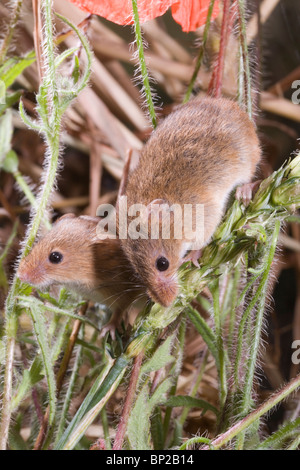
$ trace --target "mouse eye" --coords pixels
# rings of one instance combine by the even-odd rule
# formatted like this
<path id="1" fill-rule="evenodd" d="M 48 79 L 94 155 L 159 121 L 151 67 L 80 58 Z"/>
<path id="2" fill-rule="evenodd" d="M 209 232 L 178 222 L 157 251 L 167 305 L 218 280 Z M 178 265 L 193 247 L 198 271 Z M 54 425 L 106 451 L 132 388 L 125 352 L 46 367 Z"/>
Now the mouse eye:
<path id="1" fill-rule="evenodd" d="M 58 264 L 63 260 L 63 256 L 60 252 L 54 251 L 55 252 L 51 252 L 49 256 L 49 261 L 54 264 Z"/>
<path id="2" fill-rule="evenodd" d="M 156 261 L 156 266 L 159 271 L 166 271 L 169 267 L 169 262 L 167 258 L 163 257 L 158 257 Z"/>

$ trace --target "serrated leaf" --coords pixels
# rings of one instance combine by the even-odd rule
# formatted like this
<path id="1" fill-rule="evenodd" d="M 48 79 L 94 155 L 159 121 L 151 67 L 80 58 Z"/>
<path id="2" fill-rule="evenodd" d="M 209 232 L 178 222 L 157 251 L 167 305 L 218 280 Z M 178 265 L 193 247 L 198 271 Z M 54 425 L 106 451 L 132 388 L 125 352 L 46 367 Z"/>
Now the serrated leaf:
<path id="1" fill-rule="evenodd" d="M 141 369 L 141 374 L 148 374 L 153 371 L 156 371 L 164 367 L 168 364 L 174 361 L 174 357 L 170 353 L 173 342 L 176 336 L 176 332 L 174 334 L 168 337 L 159 348 L 157 348 L 152 357 L 147 361 L 143 365 Z"/>
<path id="2" fill-rule="evenodd" d="M 161 404 L 166 401 L 165 400 L 165 396 L 173 384 L 172 380 L 169 376 L 159 384 L 156 388 L 154 392 L 149 401 L 149 405 L 151 409 L 151 413 L 153 409 L 153 408 L 159 404 Z"/>
<path id="3" fill-rule="evenodd" d="M 152 415 L 151 420 L 151 433 L 154 449 L 155 450 L 160 450 L 163 448 L 164 442 L 163 423 L 161 411 L 159 407 L 156 407 Z"/>
<path id="4" fill-rule="evenodd" d="M 128 421 L 127 432 L 129 443 L 132 449 L 137 450 L 151 450 L 150 439 L 150 420 L 151 410 L 149 406 L 149 387 L 148 383 L 145 383 L 140 392 L 137 398 Z"/>
<path id="5" fill-rule="evenodd" d="M 182 406 L 192 408 L 200 408 L 204 410 L 204 411 L 209 410 L 218 415 L 218 411 L 217 408 L 212 405 L 205 400 L 200 399 L 192 397 L 186 396 L 176 395 L 178 396 L 173 396 L 168 399 L 165 404 L 168 406 L 173 407 L 180 407 Z"/>
<path id="6" fill-rule="evenodd" d="M 151 435 L 150 432 L 150 421 L 151 415 L 156 406 L 164 401 L 167 393 L 172 385 L 172 379 L 167 378 L 158 385 L 151 397 L 149 395 L 149 387 L 148 382 L 145 383 L 139 393 L 129 419 L 127 429 L 128 440 L 133 450 L 147 450 L 151 449 L 150 440 Z"/>

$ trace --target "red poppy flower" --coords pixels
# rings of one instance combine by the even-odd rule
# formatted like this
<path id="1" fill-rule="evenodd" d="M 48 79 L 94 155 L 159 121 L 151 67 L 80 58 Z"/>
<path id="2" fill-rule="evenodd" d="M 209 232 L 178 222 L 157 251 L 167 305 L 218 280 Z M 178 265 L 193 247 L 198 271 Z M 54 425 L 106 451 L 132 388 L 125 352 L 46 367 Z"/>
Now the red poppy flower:
<path id="1" fill-rule="evenodd" d="M 194 31 L 205 23 L 209 6 L 210 0 L 182 0 L 174 3 L 171 9 L 174 20 L 181 25 L 183 31 L 187 32 L 190 31 Z M 218 0 L 215 3 L 212 15 L 212 19 L 218 15 L 219 11 Z"/>
<path id="2" fill-rule="evenodd" d="M 205 23 L 210 0 L 138 0 L 138 6 L 140 22 L 142 23 L 155 18 L 164 14 L 171 5 L 173 18 L 182 26 L 183 31 L 193 31 Z M 68 0 L 83 10 L 103 17 L 112 22 L 123 25 L 133 24 L 132 7 L 131 0 Z M 216 17 L 219 11 L 218 4 L 220 0 L 216 0 L 213 12 L 212 18 Z"/>

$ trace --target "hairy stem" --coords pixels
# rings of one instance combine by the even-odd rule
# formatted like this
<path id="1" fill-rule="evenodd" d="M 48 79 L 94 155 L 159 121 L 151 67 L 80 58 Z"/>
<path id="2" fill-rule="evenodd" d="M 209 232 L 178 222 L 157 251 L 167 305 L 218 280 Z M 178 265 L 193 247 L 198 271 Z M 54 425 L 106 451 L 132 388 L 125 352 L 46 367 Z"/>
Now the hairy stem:
<path id="1" fill-rule="evenodd" d="M 0 450 L 6 450 L 10 421 L 11 414 L 10 407 L 10 403 L 12 392 L 13 363 L 14 358 L 15 341 L 17 326 L 17 319 L 12 317 L 8 323 L 7 321 L 6 328 L 7 333 L 6 350 L 5 363 L 6 363 L 4 379 L 3 397 L 2 404 L 1 426 L 0 431 Z"/>
<path id="2" fill-rule="evenodd" d="M 196 397 L 196 396 L 198 392 L 200 383 L 202 379 L 205 370 L 206 364 L 207 366 L 208 355 L 209 353 L 207 348 L 204 356 L 200 363 L 199 367 L 197 371 L 197 376 L 194 384 L 191 391 L 187 394 L 191 397 Z M 183 426 L 188 415 L 188 413 L 190 409 L 189 407 L 183 407 L 179 420 L 179 423 Z"/>
<path id="3" fill-rule="evenodd" d="M 156 115 L 154 107 L 150 85 L 148 73 L 145 60 L 141 30 L 139 20 L 138 8 L 137 4 L 137 0 L 132 0 L 132 6 L 134 22 L 134 27 L 137 47 L 138 51 L 139 63 L 141 71 L 143 83 L 144 90 L 146 95 L 146 99 L 150 116 L 151 121 L 154 128 L 155 128 L 157 124 Z"/>
<path id="4" fill-rule="evenodd" d="M 300 374 L 291 381 L 279 391 L 269 398 L 266 402 L 262 403 L 259 407 L 237 423 L 227 431 L 216 438 L 209 444 L 215 449 L 219 449 L 230 441 L 236 436 L 240 433 L 245 430 L 258 419 L 262 416 L 270 411 L 274 407 L 283 400 L 287 398 L 290 394 L 296 391 L 300 386 Z M 210 447 L 206 446 L 202 449 L 207 451 Z"/>
<path id="5" fill-rule="evenodd" d="M 252 104 L 251 81 L 250 67 L 248 50 L 246 30 L 245 13 L 245 7 L 244 0 L 238 0 L 238 10 L 239 30 L 240 38 L 241 56 L 243 64 L 244 88 L 244 93 L 245 97 L 244 102 L 245 103 L 247 112 L 251 120 L 253 117 Z"/>
<path id="6" fill-rule="evenodd" d="M 21 258 L 25 257 L 29 252 L 32 247 L 38 231 L 41 222 L 44 217 L 52 190 L 54 185 L 57 171 L 59 155 L 59 141 L 60 137 L 59 133 L 61 120 L 58 111 L 58 103 L 53 104 L 53 112 L 51 116 L 52 127 L 45 130 L 46 139 L 48 144 L 48 157 L 43 178 L 44 184 L 36 205 L 32 207 L 32 222 L 27 234 L 21 256 Z M 3 404 L 0 428 L 0 448 L 5 450 L 8 436 L 11 411 L 10 406 L 12 387 L 13 361 L 17 328 L 17 312 L 16 303 L 21 284 L 15 274 L 12 284 L 6 303 L 6 366 L 4 380 Z M 51 13 L 52 4 L 51 0 L 44 0 L 43 5 L 45 24 L 45 33 L 46 41 L 44 53 L 47 57 L 47 61 L 49 68 L 45 78 L 47 81 L 48 95 L 53 97 L 57 94 L 56 89 L 56 79 L 50 80 L 49 78 L 54 76 L 54 56 Z"/>
<path id="7" fill-rule="evenodd" d="M 169 396 L 175 396 L 177 388 L 179 375 L 181 370 L 183 351 L 185 341 L 186 325 L 186 316 L 182 316 L 182 320 L 179 326 L 178 331 L 178 339 L 173 354 L 175 357 L 175 364 L 170 373 L 174 377 L 175 375 L 174 382 L 169 392 Z M 169 430 L 172 411 L 172 407 L 166 407 L 164 420 L 163 423 L 163 441 L 165 445 L 164 447 L 166 448 L 168 433 Z"/>
<path id="8" fill-rule="evenodd" d="M 126 432 L 128 421 L 134 398 L 138 381 L 141 366 L 144 354 L 142 352 L 135 358 L 131 375 L 128 389 L 122 414 L 117 431 L 113 447 L 113 450 L 122 450 L 124 439 Z"/>
<path id="9" fill-rule="evenodd" d="M 73 352 L 75 344 L 82 323 L 79 319 L 75 320 L 71 334 L 56 378 L 56 394 L 58 398 L 62 387 L 64 378 Z M 48 426 L 50 408 L 48 406 L 45 414 L 43 420 L 39 433 L 34 446 L 34 450 L 41 450 L 46 434 Z M 79 315 L 83 316 L 86 312 L 88 304 L 86 303 L 81 307 Z"/>
<path id="10" fill-rule="evenodd" d="M 221 30 L 221 34 L 220 45 L 217 63 L 213 73 L 212 79 L 209 88 L 208 92 L 212 97 L 218 98 L 221 96 L 223 75 L 226 49 L 229 33 L 231 27 L 230 8 L 230 0 L 224 0 L 223 5 L 223 16 Z"/>
<path id="11" fill-rule="evenodd" d="M 216 341 L 217 351 L 217 363 L 219 379 L 220 388 L 219 392 L 220 398 L 220 417 L 226 400 L 227 392 L 227 386 L 226 363 L 226 358 L 223 341 L 222 328 L 222 324 L 220 308 L 219 301 L 219 280 L 214 282 L 213 291 L 214 318 L 215 322 Z"/>
<path id="12" fill-rule="evenodd" d="M 260 291 L 260 298 L 256 315 L 255 328 L 251 347 L 249 352 L 249 356 L 246 367 L 245 386 L 244 384 L 243 395 L 241 406 L 241 414 L 243 415 L 247 413 L 251 404 L 253 383 L 259 348 L 259 344 L 261 340 L 261 333 L 265 308 L 265 304 L 267 295 L 267 283 L 271 266 L 275 253 L 280 227 L 280 221 L 276 220 L 274 230 L 269 250 L 266 266 L 262 278 L 259 291 Z M 241 433 L 238 439 L 238 447 L 242 449 L 245 435 Z"/>
<path id="13" fill-rule="evenodd" d="M 278 448 L 278 445 L 282 445 L 287 438 L 292 437 L 296 432 L 299 433 L 300 427 L 300 416 L 297 419 L 291 422 L 289 421 L 285 423 L 276 431 L 270 436 L 263 441 L 256 449 L 259 450 Z"/>
<path id="14" fill-rule="evenodd" d="M 184 98 L 183 103 L 185 103 L 189 101 L 196 80 L 201 66 L 204 54 L 205 46 L 207 41 L 209 28 L 210 26 L 211 18 L 215 2 L 215 0 L 210 0 L 210 2 L 206 20 L 205 27 L 203 34 L 202 42 L 197 59 L 195 68 L 190 82 Z"/>
<path id="15" fill-rule="evenodd" d="M 35 197 L 20 171 L 17 171 L 13 173 L 13 175 L 18 185 L 33 208 L 34 207 L 36 211 L 37 209 L 37 201 Z M 48 219 L 44 216 L 43 223 L 44 223 L 46 228 L 49 230 L 51 229 L 51 224 Z"/>

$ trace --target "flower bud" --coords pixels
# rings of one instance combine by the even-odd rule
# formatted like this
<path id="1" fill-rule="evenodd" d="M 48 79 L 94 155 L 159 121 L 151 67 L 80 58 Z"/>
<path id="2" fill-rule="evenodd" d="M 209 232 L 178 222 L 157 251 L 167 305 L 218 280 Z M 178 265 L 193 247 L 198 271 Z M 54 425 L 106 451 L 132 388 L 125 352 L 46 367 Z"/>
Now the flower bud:
<path id="1" fill-rule="evenodd" d="M 290 171 L 289 173 L 289 177 L 300 177 L 300 151 L 297 156 L 289 163 L 288 167 Z"/>
<path id="2" fill-rule="evenodd" d="M 153 332 L 149 330 L 150 331 L 144 331 L 136 336 L 129 344 L 126 349 L 126 350 L 125 354 L 127 358 L 133 358 L 138 356 L 141 352 L 145 350 L 148 345 L 150 340 L 151 340 L 151 336 L 153 336 Z"/>
<path id="3" fill-rule="evenodd" d="M 272 193 L 271 201 L 274 206 L 290 206 L 294 205 L 296 210 L 296 208 L 300 207 L 300 176 L 298 177 L 294 177 L 290 178 L 276 188 Z M 296 167 L 294 167 L 293 171 L 296 171 Z"/>

